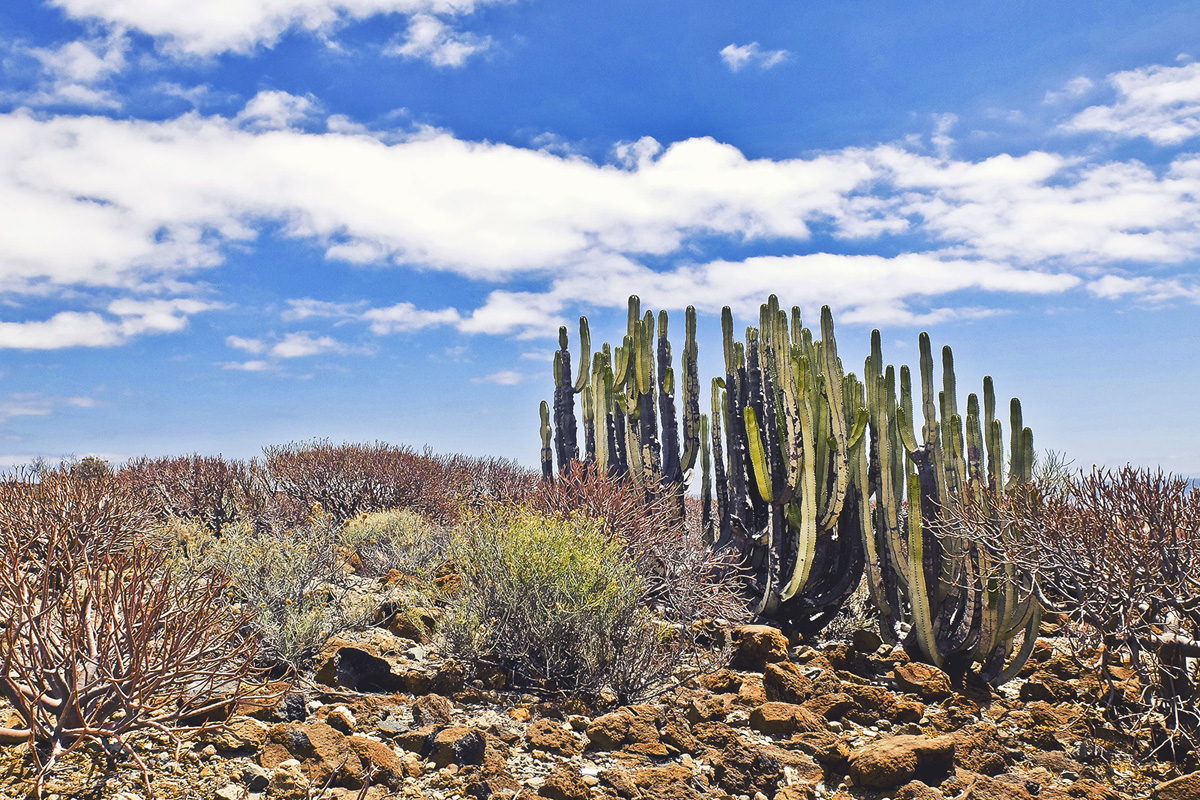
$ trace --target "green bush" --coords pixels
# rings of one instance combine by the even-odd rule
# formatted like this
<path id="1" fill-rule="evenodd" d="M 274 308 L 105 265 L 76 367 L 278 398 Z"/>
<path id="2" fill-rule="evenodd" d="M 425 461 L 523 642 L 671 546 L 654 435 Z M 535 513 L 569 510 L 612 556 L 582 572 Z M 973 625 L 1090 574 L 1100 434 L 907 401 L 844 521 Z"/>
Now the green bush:
<path id="1" fill-rule="evenodd" d="M 430 579 L 433 573 L 447 558 L 449 542 L 449 529 L 428 521 L 418 513 L 408 510 L 369 513 L 352 519 L 341 532 L 342 544 L 354 553 L 358 573 L 367 577 L 383 576 L 394 569 L 418 579 Z"/>
<path id="2" fill-rule="evenodd" d="M 220 538 L 209 541 L 202 549 L 203 568 L 215 569 L 229 578 L 235 598 L 251 614 L 251 624 L 260 639 L 263 655 L 275 662 L 296 667 L 312 655 L 333 635 L 365 623 L 375 607 L 374 599 L 355 593 L 350 585 L 339 527 L 318 510 L 304 525 L 257 527 L 245 520 L 227 525 Z"/>
<path id="3" fill-rule="evenodd" d="M 451 553 L 463 579 L 463 592 L 444 629 L 450 651 L 468 663 L 497 666 L 508 673 L 515 685 L 582 695 L 596 695 L 607 688 L 622 702 L 645 695 L 666 681 L 679 662 L 681 639 L 667 635 L 644 608 L 645 585 L 619 542 L 606 534 L 603 522 L 577 513 L 563 516 L 543 515 L 521 507 L 496 507 L 467 518 L 452 536 Z"/>

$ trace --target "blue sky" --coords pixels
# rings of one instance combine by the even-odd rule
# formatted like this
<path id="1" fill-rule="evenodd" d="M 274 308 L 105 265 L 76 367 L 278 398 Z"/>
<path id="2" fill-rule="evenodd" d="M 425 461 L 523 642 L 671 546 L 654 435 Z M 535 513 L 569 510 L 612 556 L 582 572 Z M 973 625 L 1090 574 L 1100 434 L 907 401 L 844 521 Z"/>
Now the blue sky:
<path id="1" fill-rule="evenodd" d="M 963 395 L 991 373 L 1001 397 L 1020 396 L 1038 447 L 1064 451 L 1080 465 L 1133 463 L 1200 477 L 1200 61 L 1200 17 L 1191 3 L 693 2 L 551 2 L 525 0 L 8 0 L 0 11 L 0 467 L 71 454 L 111 458 L 203 452 L 250 458 L 264 445 L 314 438 L 386 441 L 536 462 L 538 401 L 552 392 L 549 361 L 558 325 L 588 314 L 597 343 L 621 332 L 628 293 L 654 308 L 699 307 L 702 385 L 719 370 L 718 310 L 727 303 L 746 325 L 771 291 L 814 321 L 822 303 L 833 306 L 847 368 L 859 368 L 873 327 L 881 328 L 888 361 L 915 364 L 918 331 L 954 348 Z"/>

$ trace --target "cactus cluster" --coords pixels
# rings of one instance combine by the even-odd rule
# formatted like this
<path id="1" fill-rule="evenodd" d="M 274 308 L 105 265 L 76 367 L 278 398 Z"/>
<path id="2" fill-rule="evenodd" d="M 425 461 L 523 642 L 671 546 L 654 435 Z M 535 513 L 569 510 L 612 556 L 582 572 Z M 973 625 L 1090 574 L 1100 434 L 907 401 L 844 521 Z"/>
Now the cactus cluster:
<path id="1" fill-rule="evenodd" d="M 627 330 L 620 345 L 605 343 L 593 354 L 587 317 L 580 317 L 581 358 L 578 375 L 572 381 L 571 358 L 566 327 L 559 329 L 559 348 L 554 357 L 555 391 L 553 409 L 542 401 L 542 466 L 544 478 L 553 479 L 555 458 L 560 472 L 570 471 L 580 461 L 611 477 L 628 480 L 651 491 L 665 490 L 676 496 L 681 514 L 683 498 L 701 449 L 701 430 L 708 422 L 700 412 L 695 309 L 689 306 L 685 313 L 685 340 L 680 360 L 679 409 L 676 403 L 677 382 L 668 335 L 668 312 L 660 311 L 657 317 L 649 310 L 643 316 L 638 296 L 629 297 Z M 580 394 L 585 451 L 580 457 L 574 395 Z M 682 437 L 680 433 L 680 411 L 682 415 Z"/>
<path id="2" fill-rule="evenodd" d="M 916 437 L 909 367 L 884 367 L 879 332 L 875 330 L 861 379 L 845 370 L 838 354 L 831 309 L 822 307 L 818 335 L 802 324 L 799 307 L 785 313 L 774 295 L 760 308 L 759 326 L 746 328 L 744 341 L 734 337 L 732 310 L 721 312 L 725 376 L 712 379 L 712 417 L 699 413 L 694 308 L 688 307 L 681 369 L 682 443 L 678 429 L 667 315 L 642 314 L 637 296 L 630 298 L 627 332 L 621 345 L 591 354 L 587 319 L 580 318 L 581 367 L 573 382 L 565 327 L 555 356 L 555 407 L 542 403 L 543 474 L 553 480 L 553 458 L 566 471 L 579 460 L 573 395 L 582 394 L 585 453 L 582 460 L 605 474 L 651 488 L 671 487 L 681 502 L 697 459 L 701 465 L 702 528 L 714 549 L 735 552 L 748 603 L 756 614 L 807 636 L 822 630 L 865 576 L 885 641 L 903 644 L 917 658 L 953 670 L 980 663 L 984 677 L 998 683 L 1011 677 L 1028 656 L 1041 615 L 1029 577 L 975 541 L 944 534 L 944 505 L 976 493 L 1003 491 L 1029 481 L 1033 460 L 1032 432 L 1022 424 L 1019 400 L 1012 400 L 1010 453 L 1007 467 L 991 379 L 985 377 L 982 412 L 977 395 L 968 396 L 965 419 L 959 412 L 951 350 L 942 351 L 942 388 L 936 394 L 933 358 L 928 334 L 920 336 L 921 439 Z M 1012 657 L 1013 642 L 1025 631 L 1023 650 Z"/>
<path id="3" fill-rule="evenodd" d="M 995 395 L 991 377 L 984 378 L 982 417 L 978 395 L 968 395 L 965 420 L 958 410 L 952 349 L 942 349 L 942 390 L 935 392 L 934 360 L 929 335 L 922 333 L 919 340 L 922 417 L 921 439 L 915 435 L 911 372 L 905 365 L 900 368 L 898 392 L 894 366 L 883 367 L 879 331 L 874 331 L 865 370 L 871 435 L 870 477 L 875 503 L 873 529 L 865 541 L 868 551 L 867 579 L 874 605 L 879 609 L 881 632 L 886 641 L 896 641 L 904 624 L 910 626 L 905 648 L 925 661 L 955 671 L 979 662 L 983 677 L 999 684 L 1011 678 L 1029 656 L 1042 611 L 1034 596 L 1032 578 L 976 542 L 944 533 L 943 509 L 970 500 L 975 513 L 987 513 L 987 497 L 1029 483 L 1033 463 L 1032 431 L 1023 425 L 1020 401 L 1010 401 L 1010 453 L 1006 468 L 1002 426 L 995 413 Z M 1025 632 L 1023 649 L 1012 658 L 1013 643 L 1020 632 Z"/>

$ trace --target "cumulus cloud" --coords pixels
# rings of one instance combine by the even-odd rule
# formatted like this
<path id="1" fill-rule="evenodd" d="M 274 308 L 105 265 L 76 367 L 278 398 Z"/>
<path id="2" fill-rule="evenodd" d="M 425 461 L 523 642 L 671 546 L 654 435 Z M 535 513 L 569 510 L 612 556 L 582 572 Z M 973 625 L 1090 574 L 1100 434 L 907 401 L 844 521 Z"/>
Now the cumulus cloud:
<path id="1" fill-rule="evenodd" d="M 250 247 L 263 229 L 322 248 L 330 261 L 447 271 L 497 286 L 479 308 L 420 308 L 408 301 L 387 305 L 291 299 L 284 320 L 327 319 L 336 324 L 365 324 L 376 336 L 446 325 L 465 333 L 552 336 L 572 302 L 622 305 L 632 285 L 655 305 L 754 303 L 783 283 L 802 298 L 810 285 L 855 319 L 919 320 L 936 313 L 979 314 L 986 310 L 938 310 L 937 296 L 959 291 L 1054 293 L 1100 279 L 1106 270 L 1153 274 L 1159 296 L 1169 296 L 1176 271 L 1200 256 L 1200 156 L 1184 154 L 1156 168 L 1134 161 L 1096 161 L 1041 151 L 973 160 L 952 157 L 951 116 L 937 118 L 934 156 L 892 145 L 848 149 L 794 159 L 755 159 L 708 137 L 663 144 L 649 138 L 616 146 L 611 163 L 595 163 L 577 155 L 459 139 L 448 132 L 427 130 L 385 139 L 360 130 L 320 132 L 319 110 L 309 98 L 265 91 L 233 117 L 191 115 L 160 121 L 35 115 L 20 111 L 0 116 L 0 204 L 8 214 L 0 232 L 0 291 L 9 296 L 122 291 L 128 296 L 106 310 L 66 310 L 48 319 L 0 323 L 2 347 L 109 346 L 144 333 L 179 330 L 194 312 L 177 300 L 145 300 L 145 295 L 182 294 L 200 271 L 221 264 L 229 246 Z M 306 333 L 307 340 L 259 340 L 256 362 L 338 350 L 337 341 Z M 737 247 L 757 241 L 783 248 L 779 256 L 704 262 L 694 244 L 709 238 Z M 886 242 L 892 257 L 810 252 L 817 233 L 824 242 Z M 648 268 L 668 257 L 677 259 L 671 267 Z M 1185 279 L 1176 299 L 1189 298 Z"/>
<path id="2" fill-rule="evenodd" d="M 249 54 L 259 47 L 271 47 L 288 31 L 297 30 L 323 36 L 330 34 L 341 25 L 381 15 L 400 14 L 409 16 L 410 20 L 433 20 L 444 28 L 432 37 L 428 52 L 420 53 L 420 57 L 463 58 L 470 54 L 454 50 L 456 40 L 464 47 L 473 37 L 448 31 L 439 17 L 455 18 L 472 13 L 476 7 L 504 0 L 205 0 L 201 5 L 189 0 L 50 0 L 71 17 L 100 23 L 114 30 L 135 30 L 159 40 L 171 53 L 194 56 L 211 56 L 226 52 Z"/>
<path id="3" fill-rule="evenodd" d="M 129 43 L 123 34 L 115 33 L 102 37 L 91 37 L 66 43 L 56 47 L 33 47 L 11 42 L 6 48 L 16 57 L 37 64 L 37 76 L 31 89 L 20 91 L 9 90 L 4 93 L 7 100 L 29 107 L 73 106 L 99 110 L 111 110 L 121 107 L 121 101 L 110 89 L 111 78 L 126 68 Z"/>
<path id="4" fill-rule="evenodd" d="M 227 337 L 226 344 L 230 347 L 256 355 L 264 354 L 274 359 L 283 359 L 300 358 L 329 353 L 337 353 L 341 354 L 353 352 L 353 348 L 329 336 L 319 336 L 309 332 L 291 332 L 272 342 L 268 342 L 262 339 L 245 338 L 233 335 Z M 243 364 L 237 368 L 254 370 L 266 368 Z M 264 362 L 246 362 L 250 364 L 268 363 Z"/>
<path id="5" fill-rule="evenodd" d="M 462 67 L 471 55 L 489 48 L 491 39 L 457 31 L 437 17 L 427 14 L 415 14 L 410 18 L 407 32 L 402 40 L 385 49 L 385 54 L 402 56 L 407 59 L 422 59 L 440 67 Z"/>
<path id="6" fill-rule="evenodd" d="M 1104 132 L 1126 138 L 1144 137 L 1158 145 L 1177 145 L 1200 134 L 1200 62 L 1173 67 L 1154 65 L 1108 75 L 1107 81 L 1117 92 L 1116 103 L 1091 106 L 1073 117 L 1061 126 L 1064 130 L 1072 132 Z"/>
<path id="7" fill-rule="evenodd" d="M 1058 104 L 1073 99 L 1079 98 L 1091 90 L 1095 85 L 1093 81 L 1084 76 L 1079 76 L 1068 81 L 1060 91 L 1049 91 L 1044 95 L 1043 103 L 1049 105 Z"/>
<path id="8" fill-rule="evenodd" d="M 755 66 L 764 70 L 777 66 L 787 60 L 790 55 L 789 51 L 783 49 L 775 50 L 766 50 L 756 41 L 745 45 L 729 44 L 720 51 L 721 58 L 731 71 L 738 72 L 749 66 Z"/>
<path id="9" fill-rule="evenodd" d="M 190 316 L 201 312 L 220 308 L 221 304 L 189 299 L 166 299 L 148 300 L 120 299 L 108 304 L 107 313 L 68 311 L 59 312 L 48 319 L 18 322 L 0 321 L 0 349 L 50 350 L 71 347 L 109 347 L 122 344 L 140 335 L 176 332 L 186 327 Z"/>

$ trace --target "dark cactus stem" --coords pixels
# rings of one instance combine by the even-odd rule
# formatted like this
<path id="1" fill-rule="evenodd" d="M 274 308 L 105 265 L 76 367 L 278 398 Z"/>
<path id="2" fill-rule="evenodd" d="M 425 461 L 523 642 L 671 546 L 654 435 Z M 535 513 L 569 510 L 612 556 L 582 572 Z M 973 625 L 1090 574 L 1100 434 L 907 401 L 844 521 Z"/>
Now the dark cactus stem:
<path id="1" fill-rule="evenodd" d="M 615 463 L 615 476 L 621 479 L 625 478 L 629 475 L 628 458 L 626 446 L 627 426 L 626 415 L 619 411 L 613 415 L 615 428 L 614 446 L 610 453 L 610 464 Z"/>
<path id="2" fill-rule="evenodd" d="M 722 404 L 719 399 L 719 390 L 714 379 L 713 395 L 714 393 L 711 434 L 714 483 L 716 499 L 716 516 L 719 525 L 716 544 L 718 549 L 729 544 L 732 538 L 732 532 L 729 512 L 729 481 L 726 473 L 722 431 Z"/>
<path id="3" fill-rule="evenodd" d="M 571 381 L 571 355 L 566 346 L 566 331 L 565 327 L 560 330 L 560 342 L 564 345 L 556 355 L 556 386 L 554 396 L 554 444 L 560 472 L 565 474 L 578 459 L 577 428 L 574 404 L 574 391 Z"/>
<path id="4" fill-rule="evenodd" d="M 668 316 L 663 310 L 659 315 L 659 326 L 657 348 L 657 360 L 659 381 L 658 404 L 662 433 L 662 458 L 661 475 L 664 482 L 670 485 L 678 483 L 681 479 L 679 441 L 673 380 L 669 378 L 671 367 L 671 346 L 667 336 Z"/>

